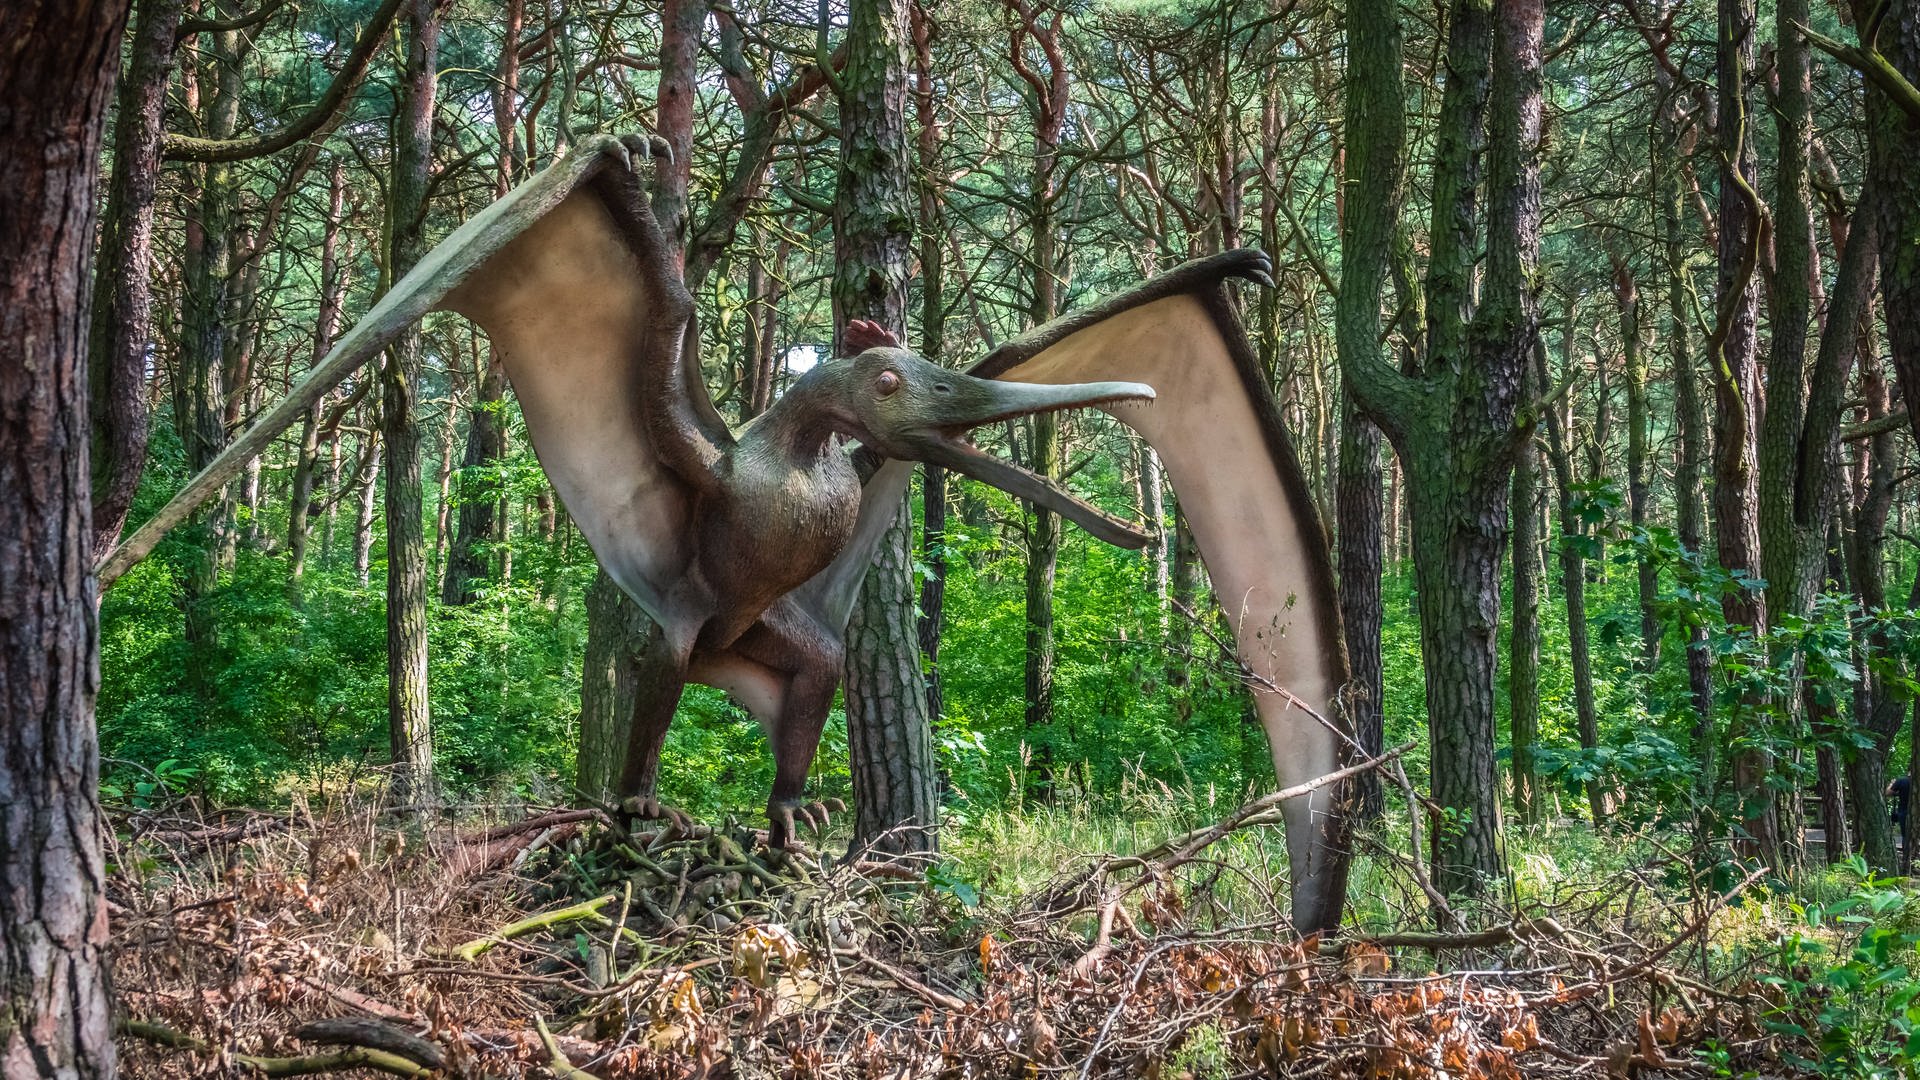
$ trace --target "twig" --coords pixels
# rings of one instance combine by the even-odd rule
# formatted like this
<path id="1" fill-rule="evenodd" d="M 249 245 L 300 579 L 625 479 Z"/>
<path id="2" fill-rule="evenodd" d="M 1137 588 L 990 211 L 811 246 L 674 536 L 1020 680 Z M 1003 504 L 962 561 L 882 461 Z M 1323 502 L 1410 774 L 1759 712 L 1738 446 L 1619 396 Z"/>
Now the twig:
<path id="1" fill-rule="evenodd" d="M 1266 815 L 1285 802 L 1383 766 L 1414 748 L 1418 742 L 1409 741 L 1378 756 L 1261 797 L 1246 804 L 1216 824 L 1164 841 L 1140 857 L 1143 861 L 1158 860 L 1171 864 L 1187 861 L 1200 851 L 1237 829 L 1250 824 L 1264 824 L 1276 820 Z"/>
<path id="2" fill-rule="evenodd" d="M 550 1060 L 549 1067 L 562 1080 L 600 1080 L 595 1075 L 575 1067 L 561 1050 L 543 1018 L 536 1012 L 534 1019 L 538 1034 L 549 1055 Z"/>
<path id="3" fill-rule="evenodd" d="M 962 999 L 929 986 L 909 973 L 862 950 L 835 950 L 847 953 L 885 975 L 899 986 L 933 1006 L 951 1011 L 958 1011 L 966 1008 L 968 1003 Z"/>

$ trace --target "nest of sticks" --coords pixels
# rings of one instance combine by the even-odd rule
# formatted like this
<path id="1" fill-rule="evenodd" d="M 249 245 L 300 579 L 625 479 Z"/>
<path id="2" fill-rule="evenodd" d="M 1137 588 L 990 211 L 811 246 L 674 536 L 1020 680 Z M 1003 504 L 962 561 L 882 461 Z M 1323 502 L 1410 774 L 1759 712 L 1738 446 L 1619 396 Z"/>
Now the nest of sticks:
<path id="1" fill-rule="evenodd" d="M 1521 914 L 1495 914 L 1471 929 L 1435 895 L 1443 931 L 1403 930 L 1301 940 L 1286 921 L 1284 882 L 1220 842 L 1266 824 L 1272 796 L 1220 822 L 1127 858 L 1091 857 L 1032 894 L 970 907 L 914 860 L 767 853 L 763 834 L 736 824 L 641 828 L 599 809 L 546 810 L 487 827 L 396 825 L 369 806 L 204 820 L 175 813 L 124 814 L 116 835 L 110 889 L 122 1063 L 129 1076 L 298 1075 L 351 1069 L 411 1077 L 554 1076 L 575 1080 L 665 1077 L 1296 1076 L 1403 1078 L 1634 1075 L 1648 1070 L 1701 1071 L 1692 1050 L 1711 1041 L 1751 1067 L 1775 1068 L 1781 1048 L 1757 1020 L 1773 1004 L 1751 979 L 1703 972 L 1704 929 L 1739 888 L 1674 904 L 1648 885 L 1674 867 L 1658 864 Z M 1378 844 L 1377 857 L 1401 860 L 1409 889 L 1431 893 L 1415 862 Z"/>

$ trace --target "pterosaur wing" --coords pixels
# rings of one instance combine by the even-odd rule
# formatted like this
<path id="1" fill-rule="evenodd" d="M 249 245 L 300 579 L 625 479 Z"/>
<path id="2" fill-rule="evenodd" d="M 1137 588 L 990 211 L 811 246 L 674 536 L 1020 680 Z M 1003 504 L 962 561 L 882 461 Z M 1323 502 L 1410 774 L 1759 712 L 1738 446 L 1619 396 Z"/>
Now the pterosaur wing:
<path id="1" fill-rule="evenodd" d="M 103 588 L 149 553 L 162 537 L 222 487 L 275 438 L 303 416 L 327 392 L 375 357 L 479 268 L 592 177 L 629 159 L 628 145 L 607 135 L 582 140 L 573 152 L 463 224 L 388 290 L 365 316 L 340 337 L 326 357 L 292 387 L 284 399 L 264 413 L 150 519 L 105 556 L 97 570 Z"/>
<path id="2" fill-rule="evenodd" d="M 1234 634 L 1282 787 L 1330 773 L 1341 765 L 1343 739 L 1321 722 L 1342 723 L 1337 699 L 1348 679 L 1326 534 L 1263 372 L 1221 284 L 1228 275 L 1265 279 L 1269 262 L 1257 251 L 1239 251 L 1190 263 L 1088 309 L 1056 320 L 996 349 L 969 371 L 978 376 L 1044 384 L 1126 379 L 1153 386 L 1156 400 L 1113 410 L 1113 416 L 1137 431 L 1158 451 Z M 1286 804 L 1288 843 L 1295 875 L 1293 903 L 1296 926 L 1305 932 L 1337 925 L 1344 899 L 1347 864 L 1337 791 L 1325 789 Z"/>
<path id="3" fill-rule="evenodd" d="M 442 306 L 465 315 L 487 332 L 518 399 L 537 458 L 607 573 L 658 623 L 673 621 L 673 584 L 684 576 L 691 557 L 690 520 L 694 499 L 731 437 L 712 410 L 688 350 L 692 307 L 671 256 L 631 170 L 604 168 L 534 221 L 444 299 Z"/>

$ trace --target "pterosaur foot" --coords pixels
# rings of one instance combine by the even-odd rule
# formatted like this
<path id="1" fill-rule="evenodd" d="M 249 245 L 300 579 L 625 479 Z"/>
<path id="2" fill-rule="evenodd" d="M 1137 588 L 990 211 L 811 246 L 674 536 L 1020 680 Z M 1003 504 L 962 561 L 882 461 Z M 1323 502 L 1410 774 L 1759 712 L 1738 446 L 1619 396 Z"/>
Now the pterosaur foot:
<path id="1" fill-rule="evenodd" d="M 780 851 L 801 846 L 797 838 L 798 829 L 802 824 L 819 839 L 823 838 L 833 813 L 845 813 L 847 804 L 837 798 L 804 802 L 798 799 L 775 799 L 770 800 L 767 811 L 769 820 L 768 845 L 771 850 Z"/>
<path id="2" fill-rule="evenodd" d="M 693 826 L 693 818 L 684 812 L 661 802 L 655 795 L 629 797 L 621 803 L 621 809 L 630 816 L 643 820 L 666 820 L 671 831 L 681 834 L 691 833 Z"/>

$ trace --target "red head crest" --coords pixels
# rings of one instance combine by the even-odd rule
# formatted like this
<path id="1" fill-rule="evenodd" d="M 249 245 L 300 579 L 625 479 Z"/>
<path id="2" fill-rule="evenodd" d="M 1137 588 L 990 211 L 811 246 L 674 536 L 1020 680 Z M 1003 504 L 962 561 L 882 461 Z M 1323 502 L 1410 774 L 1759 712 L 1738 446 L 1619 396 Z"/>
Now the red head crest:
<path id="1" fill-rule="evenodd" d="M 871 348 L 884 347 L 898 348 L 902 345 L 891 332 L 876 322 L 862 319 L 853 319 L 847 324 L 842 335 L 842 354 L 854 355 Z"/>

